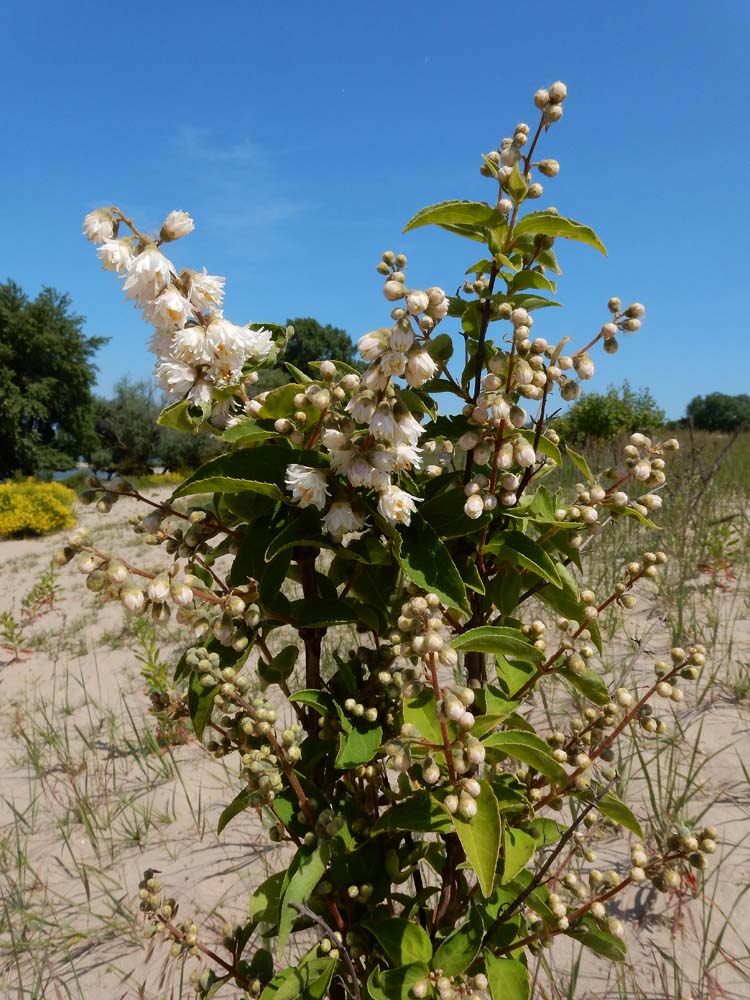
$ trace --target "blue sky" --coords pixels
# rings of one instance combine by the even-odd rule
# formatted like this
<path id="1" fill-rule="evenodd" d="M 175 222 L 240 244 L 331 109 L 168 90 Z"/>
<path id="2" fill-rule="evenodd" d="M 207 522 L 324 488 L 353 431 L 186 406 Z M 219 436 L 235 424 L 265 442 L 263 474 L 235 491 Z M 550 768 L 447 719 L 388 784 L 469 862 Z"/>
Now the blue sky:
<path id="1" fill-rule="evenodd" d="M 609 258 L 567 242 L 558 248 L 565 273 L 557 293 L 565 309 L 539 312 L 535 332 L 550 340 L 569 334 L 581 345 L 604 321 L 609 295 L 647 304 L 646 326 L 613 357 L 600 355 L 595 388 L 623 381 L 650 386 L 670 416 L 680 416 L 691 396 L 717 390 L 747 392 L 745 247 L 748 217 L 750 3 L 742 2 L 572 2 L 526 6 L 445 2 L 377 3 L 229 2 L 165 4 L 5 0 L 0 85 L 4 95 L 3 154 L 0 158 L 0 279 L 11 276 L 33 295 L 44 283 L 69 292 L 90 333 L 112 338 L 99 355 L 100 389 L 107 392 L 120 374 L 148 375 L 147 329 L 79 232 L 83 214 L 101 204 L 118 204 L 149 228 L 174 207 L 191 211 L 199 229 L 173 249 L 176 263 L 227 275 L 227 316 L 239 323 L 308 315 L 346 328 L 354 339 L 389 320 L 375 265 L 386 247 L 409 254 L 408 280 L 415 288 L 437 283 L 453 291 L 478 247 L 431 227 L 401 236 L 402 224 L 424 204 L 455 197 L 492 199 L 494 186 L 479 175 L 480 152 L 495 147 L 517 122 L 535 120 L 532 93 L 558 78 L 569 85 L 564 120 L 550 131 L 540 151 L 561 161 L 560 177 L 547 182 L 543 202 L 595 227 L 609 248 Z"/>

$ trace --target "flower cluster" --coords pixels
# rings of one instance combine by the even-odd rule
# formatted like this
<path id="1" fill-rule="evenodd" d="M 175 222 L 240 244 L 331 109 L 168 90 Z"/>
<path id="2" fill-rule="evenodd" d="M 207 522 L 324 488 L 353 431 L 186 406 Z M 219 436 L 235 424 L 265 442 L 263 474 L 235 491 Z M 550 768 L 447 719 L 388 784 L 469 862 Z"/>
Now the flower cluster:
<path id="1" fill-rule="evenodd" d="M 99 244 L 98 255 L 105 270 L 113 271 L 122 278 L 125 293 L 143 312 L 144 319 L 156 328 L 149 345 L 157 359 L 155 373 L 171 396 L 183 398 L 209 412 L 217 391 L 235 387 L 271 354 L 273 343 L 270 331 L 262 327 L 253 329 L 251 324 L 238 326 L 224 317 L 222 309 L 225 278 L 184 268 L 179 274 L 174 264 L 162 251 L 162 244 L 181 238 L 194 230 L 194 222 L 186 212 L 172 210 L 166 218 L 157 237 L 143 236 L 116 207 L 96 209 L 84 218 L 83 232 L 90 241 Z M 134 232 L 132 236 L 118 238 L 118 229 L 123 222 Z"/>

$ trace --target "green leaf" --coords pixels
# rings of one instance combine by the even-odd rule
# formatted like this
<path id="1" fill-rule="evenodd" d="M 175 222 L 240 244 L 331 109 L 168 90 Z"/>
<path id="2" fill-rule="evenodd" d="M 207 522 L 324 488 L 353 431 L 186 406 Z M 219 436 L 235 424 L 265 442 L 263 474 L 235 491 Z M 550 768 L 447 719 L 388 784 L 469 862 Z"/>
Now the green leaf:
<path id="1" fill-rule="evenodd" d="M 585 914 L 565 933 L 603 957 L 615 962 L 623 961 L 627 952 L 625 943 L 618 937 L 600 928 L 593 917 L 589 914 Z"/>
<path id="2" fill-rule="evenodd" d="M 285 870 L 273 874 L 262 883 L 255 891 L 249 900 L 249 919 L 259 922 L 271 924 L 277 923 L 282 886 L 287 873 Z"/>
<path id="3" fill-rule="evenodd" d="M 578 585 L 567 568 L 561 563 L 557 563 L 557 569 L 561 584 L 561 588 L 543 587 L 537 593 L 538 598 L 562 616 L 579 622 L 583 621 L 583 608 L 580 598 Z M 597 621 L 592 621 L 587 624 L 592 640 L 601 653 L 602 645 L 600 630 Z"/>
<path id="4" fill-rule="evenodd" d="M 469 519 L 464 512 L 466 497 L 463 488 L 456 488 L 447 490 L 425 501 L 420 510 L 421 517 L 443 538 L 463 537 L 468 534 L 473 534 L 491 522 L 492 518 L 490 513 L 485 512 L 476 520 Z"/>
<path id="5" fill-rule="evenodd" d="M 444 833 L 452 830 L 452 824 L 448 816 L 436 800 L 425 790 L 421 790 L 398 802 L 381 815 L 372 828 L 372 837 L 384 831 L 434 832 Z"/>
<path id="6" fill-rule="evenodd" d="M 476 874 L 482 894 L 486 897 L 492 893 L 498 860 L 501 840 L 501 823 L 496 798 L 489 782 L 482 779 L 480 795 L 474 800 L 477 806 L 477 814 L 470 820 L 463 819 L 458 813 L 451 815 L 454 828 L 464 849 L 469 863 Z"/>
<path id="7" fill-rule="evenodd" d="M 537 843 L 534 837 L 520 829 L 514 828 L 506 825 L 503 834 L 503 850 L 504 864 L 501 882 L 504 884 L 513 879 L 526 865 L 533 855 L 537 847 Z"/>
<path id="8" fill-rule="evenodd" d="M 294 693 L 289 697 L 289 701 L 307 706 L 313 708 L 319 715 L 324 716 L 329 715 L 333 708 L 333 702 L 331 697 L 328 693 L 320 691 L 316 689 L 305 689 Z"/>
<path id="9" fill-rule="evenodd" d="M 518 307 L 523 307 L 529 312 L 543 308 L 556 307 L 561 307 L 561 303 L 533 294 L 519 294 L 515 293 L 512 297 L 513 304 Z"/>
<path id="10" fill-rule="evenodd" d="M 544 654 L 538 649 L 533 646 L 519 629 L 500 626 L 481 626 L 465 632 L 453 639 L 451 644 L 456 651 L 496 653 L 519 656 L 529 661 L 540 662 L 544 661 Z"/>
<path id="11" fill-rule="evenodd" d="M 358 719 L 351 722 L 340 712 L 343 727 L 349 726 L 348 730 L 340 735 L 340 746 L 335 761 L 335 767 L 344 770 L 367 763 L 374 757 L 382 741 L 382 728 Z"/>
<path id="12" fill-rule="evenodd" d="M 404 699 L 403 706 L 403 723 L 413 726 L 418 730 L 422 737 L 432 743 L 442 744 L 442 731 L 437 717 L 435 696 L 433 691 L 425 686 L 416 696 Z"/>
<path id="13" fill-rule="evenodd" d="M 260 1000 L 323 1000 L 327 997 L 330 984 L 337 963 L 337 959 L 311 956 L 295 967 L 282 970 L 263 990 Z"/>
<path id="14" fill-rule="evenodd" d="M 298 914 L 291 904 L 305 904 L 325 872 L 331 852 L 330 842 L 320 842 L 313 848 L 302 847 L 298 850 L 292 862 L 289 880 L 281 902 L 279 922 L 278 947 L 278 956 L 282 954 L 294 921 Z"/>
<path id="15" fill-rule="evenodd" d="M 415 214 L 404 227 L 403 232 L 407 232 L 414 229 L 428 224 L 451 225 L 467 225 L 484 224 L 489 225 L 502 216 L 490 204 L 463 200 L 454 200 L 434 204 L 426 207 Z"/>
<path id="16" fill-rule="evenodd" d="M 176 429 L 184 432 L 195 433 L 196 428 L 200 421 L 192 418 L 190 414 L 191 406 L 187 400 L 180 400 L 165 407 L 161 412 L 157 420 L 157 425 Z"/>
<path id="17" fill-rule="evenodd" d="M 322 628 L 356 622 L 360 620 L 360 611 L 365 609 L 359 608 L 357 602 L 336 598 L 308 598 L 291 601 L 288 610 L 288 616 L 296 628 Z"/>
<path id="18" fill-rule="evenodd" d="M 515 236 L 520 236 L 526 234 L 541 234 L 554 237 L 559 237 L 576 241 L 592 246 L 606 256 L 607 250 L 593 229 L 572 219 L 547 211 L 531 212 L 518 221 L 515 228 Z"/>
<path id="19" fill-rule="evenodd" d="M 257 671 L 260 678 L 267 684 L 278 683 L 287 679 L 293 672 L 300 650 L 298 646 L 294 644 L 287 645 L 267 663 L 262 660 L 258 661 Z"/>
<path id="20" fill-rule="evenodd" d="M 275 535 L 268 545 L 265 554 L 265 561 L 269 562 L 284 549 L 300 546 L 328 547 L 328 542 L 322 538 L 321 518 L 320 513 L 315 507 L 309 507 L 299 512 L 299 516 L 293 516 L 289 523 Z"/>
<path id="21" fill-rule="evenodd" d="M 249 443 L 264 440 L 276 436 L 274 432 L 262 427 L 252 420 L 246 420 L 231 427 L 224 431 L 222 435 L 222 439 L 230 443 Z"/>
<path id="22" fill-rule="evenodd" d="M 324 457 L 318 452 L 310 450 L 297 450 L 289 448 L 284 444 L 244 448 L 219 456 L 200 467 L 175 491 L 172 498 L 210 492 L 236 493 L 245 491 L 258 492 L 276 499 L 281 499 L 284 491 L 284 482 L 287 465 L 294 463 L 318 468 L 326 464 Z"/>
<path id="23" fill-rule="evenodd" d="M 596 808 L 604 815 L 640 838 L 644 840 L 644 833 L 639 822 L 631 810 L 624 802 L 611 792 L 606 792 L 599 798 L 589 791 L 577 796 L 587 803 L 596 798 Z"/>
<path id="24" fill-rule="evenodd" d="M 489 952 L 485 952 L 485 970 L 492 1000 L 530 1000 L 530 986 L 528 969 L 519 960 L 508 958 L 497 958 Z"/>
<path id="25" fill-rule="evenodd" d="M 557 569 L 557 565 L 545 551 L 540 544 L 518 530 L 510 530 L 499 534 L 486 547 L 486 551 L 494 552 L 502 559 L 520 566 L 536 574 L 557 588 L 562 585 Z"/>
<path id="26" fill-rule="evenodd" d="M 498 750 L 529 765 L 558 785 L 564 785 L 567 781 L 567 774 L 563 767 L 554 760 L 549 747 L 542 739 L 532 733 L 516 730 L 507 730 L 492 734 L 483 740 L 484 747 Z"/>
<path id="27" fill-rule="evenodd" d="M 217 827 L 217 833 L 220 834 L 230 821 L 250 806 L 249 801 L 250 794 L 248 789 L 242 789 L 229 805 L 225 807 L 220 815 Z"/>
<path id="28" fill-rule="evenodd" d="M 447 549 L 434 530 L 419 514 L 413 514 L 410 525 L 394 531 L 394 553 L 399 564 L 409 579 L 422 589 L 436 593 L 448 606 L 470 613 L 465 587 L 458 570 Z"/>
<path id="29" fill-rule="evenodd" d="M 364 922 L 363 927 L 375 937 L 394 968 L 418 963 L 429 963 L 433 953 L 431 941 L 425 930 L 418 924 L 403 918 L 394 917 L 382 920 Z"/>
<path id="30" fill-rule="evenodd" d="M 198 672 L 191 672 L 188 690 L 188 709 L 195 734 L 198 740 L 202 740 L 203 734 L 212 714 L 214 700 L 220 685 L 216 684 L 208 688 L 204 687 L 200 682 L 200 676 Z"/>
<path id="31" fill-rule="evenodd" d="M 522 270 L 515 275 L 508 285 L 509 292 L 514 292 L 529 288 L 533 288 L 545 290 L 555 293 L 556 287 L 556 283 L 548 278 L 539 271 L 531 270 Z"/>
<path id="32" fill-rule="evenodd" d="M 607 704 L 610 700 L 608 688 L 600 675 L 590 668 L 584 668 L 580 673 L 565 667 L 556 671 L 557 675 L 564 677 L 567 681 L 589 700 L 596 704 L 601 705 Z"/>
<path id="33" fill-rule="evenodd" d="M 480 912 L 476 907 L 470 910 L 468 920 L 441 943 L 435 953 L 433 964 L 434 968 L 443 970 L 443 974 L 450 977 L 463 973 L 472 963 L 479 953 L 484 935 L 484 926 Z"/>
<path id="34" fill-rule="evenodd" d="M 565 444 L 565 453 L 582 474 L 587 483 L 592 482 L 594 478 L 587 461 L 583 455 L 575 451 Z"/>
<path id="35" fill-rule="evenodd" d="M 507 182 L 507 188 L 513 200 L 517 203 L 521 203 L 526 197 L 528 189 L 528 184 L 521 174 L 517 161 L 514 165 L 511 175 Z M 516 235 L 518 235 L 517 231 L 518 225 L 516 228 Z"/>
<path id="36" fill-rule="evenodd" d="M 430 338 L 426 343 L 426 348 L 431 357 L 437 361 L 445 361 L 449 360 L 453 353 L 453 341 L 449 334 L 442 333 Z"/>
<path id="37" fill-rule="evenodd" d="M 412 995 L 411 990 L 415 983 L 426 979 L 430 973 L 427 965 L 423 963 L 416 963 L 405 967 L 381 972 L 377 967 L 368 980 L 367 987 L 369 997 L 373 1000 L 411 1000 Z"/>

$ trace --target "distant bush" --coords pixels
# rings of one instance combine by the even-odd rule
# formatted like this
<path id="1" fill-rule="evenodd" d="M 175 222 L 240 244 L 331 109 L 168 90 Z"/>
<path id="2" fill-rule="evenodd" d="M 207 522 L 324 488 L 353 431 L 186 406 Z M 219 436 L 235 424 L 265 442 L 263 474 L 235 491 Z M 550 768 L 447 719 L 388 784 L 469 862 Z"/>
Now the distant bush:
<path id="1" fill-rule="evenodd" d="M 41 535 L 73 527 L 76 519 L 72 508 L 77 498 L 75 492 L 59 482 L 40 482 L 33 479 L 29 479 L 25 481 L 0 484 L 0 536 Z"/>
<path id="2" fill-rule="evenodd" d="M 181 472 L 173 472 L 157 473 L 128 477 L 128 481 L 138 490 L 178 485 L 182 483 L 185 477 L 185 471 Z"/>
<path id="3" fill-rule="evenodd" d="M 612 386 L 603 394 L 592 393 L 584 396 L 576 402 L 565 416 L 556 422 L 555 426 L 561 438 L 572 443 L 594 440 L 610 440 L 621 435 L 639 432 L 648 434 L 665 427 L 665 414 L 659 407 L 648 389 L 642 388 L 634 391 L 626 381 L 620 390 Z"/>
<path id="4" fill-rule="evenodd" d="M 687 405 L 686 418 L 697 430 L 713 431 L 731 433 L 738 429 L 750 427 L 750 396 L 743 394 L 732 396 L 723 393 L 715 392 L 707 395 L 694 397 Z"/>

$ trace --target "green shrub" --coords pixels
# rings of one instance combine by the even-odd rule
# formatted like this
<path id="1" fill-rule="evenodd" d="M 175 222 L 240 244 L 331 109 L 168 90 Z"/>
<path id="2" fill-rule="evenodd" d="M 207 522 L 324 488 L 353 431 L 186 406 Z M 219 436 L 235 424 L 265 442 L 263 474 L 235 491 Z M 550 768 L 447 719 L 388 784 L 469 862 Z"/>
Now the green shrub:
<path id="1" fill-rule="evenodd" d="M 76 498 L 75 492 L 62 484 L 55 482 L 41 482 L 30 479 L 23 482 L 8 483 L 0 485 L 0 536 L 41 535 L 73 527 L 76 519 L 72 509 Z"/>
<path id="2" fill-rule="evenodd" d="M 591 440 L 610 440 L 625 434 L 637 432 L 649 434 L 664 427 L 665 415 L 647 388 L 633 390 L 626 381 L 620 390 L 611 386 L 605 394 L 593 393 L 583 396 L 555 426 L 562 439 L 573 443 Z"/>

